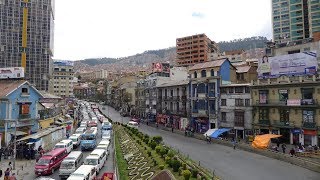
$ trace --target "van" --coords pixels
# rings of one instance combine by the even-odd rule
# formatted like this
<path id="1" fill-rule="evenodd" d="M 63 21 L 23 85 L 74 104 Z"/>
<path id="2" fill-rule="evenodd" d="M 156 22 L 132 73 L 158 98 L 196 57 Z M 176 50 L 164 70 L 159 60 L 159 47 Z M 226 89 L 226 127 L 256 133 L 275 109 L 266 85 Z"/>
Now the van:
<path id="1" fill-rule="evenodd" d="M 139 124 L 138 123 L 133 121 L 129 121 L 127 125 L 130 127 L 137 128 L 139 127 Z"/>
<path id="2" fill-rule="evenodd" d="M 78 134 L 83 134 L 86 130 L 86 128 L 84 127 L 80 127 L 76 129 L 75 133 Z"/>
<path id="3" fill-rule="evenodd" d="M 68 139 L 67 140 L 63 140 L 56 144 L 54 148 L 54 149 L 59 148 L 66 148 L 68 154 L 69 153 L 72 151 L 73 147 L 73 145 L 72 140 Z"/>
<path id="4" fill-rule="evenodd" d="M 100 141 L 99 145 L 106 145 L 108 148 L 110 144 L 110 141 L 105 139 L 104 139 Z"/>
<path id="5" fill-rule="evenodd" d="M 83 164 L 83 155 L 81 151 L 72 151 L 61 163 L 60 167 L 59 172 L 60 179 L 66 179 L 66 178 Z"/>
<path id="6" fill-rule="evenodd" d="M 96 179 L 96 173 L 95 166 L 89 165 L 81 165 L 76 171 L 71 174 L 67 180 L 92 180 Z"/>
<path id="7" fill-rule="evenodd" d="M 62 161 L 68 154 L 66 148 L 57 148 L 43 155 L 37 162 L 35 166 L 35 174 L 38 175 L 46 175 L 53 174 L 55 169 L 59 168 Z"/>
<path id="8" fill-rule="evenodd" d="M 101 149 L 96 149 L 92 151 L 90 155 L 86 157 L 85 162 L 86 165 L 94 165 L 96 169 L 97 175 L 99 172 L 104 166 L 106 160 L 107 154 L 105 150 Z"/>
<path id="9" fill-rule="evenodd" d="M 102 131 L 101 137 L 104 141 L 104 139 L 109 140 L 111 139 L 111 131 Z"/>
<path id="10" fill-rule="evenodd" d="M 75 148 L 79 146 L 81 141 L 81 134 L 74 134 L 70 136 L 69 139 L 72 140 L 73 146 L 73 148 Z"/>

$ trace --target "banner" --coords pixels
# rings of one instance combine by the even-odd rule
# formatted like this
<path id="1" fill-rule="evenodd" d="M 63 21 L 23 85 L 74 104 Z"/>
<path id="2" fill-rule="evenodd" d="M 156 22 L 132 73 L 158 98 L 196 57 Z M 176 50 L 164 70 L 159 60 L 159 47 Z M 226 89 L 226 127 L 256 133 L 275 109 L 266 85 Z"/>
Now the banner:
<path id="1" fill-rule="evenodd" d="M 291 54 L 272 57 L 269 57 L 265 56 L 261 59 L 259 60 L 258 65 L 258 78 L 262 79 L 263 78 L 276 78 L 280 76 L 281 75 L 312 75 L 316 74 L 318 66 L 317 57 L 317 55 L 315 51 L 311 52 L 307 52 Z"/>

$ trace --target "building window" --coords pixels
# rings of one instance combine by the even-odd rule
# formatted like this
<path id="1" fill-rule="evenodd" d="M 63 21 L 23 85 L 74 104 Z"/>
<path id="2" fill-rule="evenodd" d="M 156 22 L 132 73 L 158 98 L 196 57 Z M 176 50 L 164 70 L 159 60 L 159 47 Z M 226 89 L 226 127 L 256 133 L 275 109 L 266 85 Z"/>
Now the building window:
<path id="1" fill-rule="evenodd" d="M 198 106 L 199 110 L 207 110 L 207 104 L 205 100 L 199 100 L 198 102 Z"/>
<path id="2" fill-rule="evenodd" d="M 289 113 L 290 113 L 289 109 L 279 109 L 280 119 L 281 122 L 288 122 L 289 120 Z"/>
<path id="3" fill-rule="evenodd" d="M 173 97 L 173 90 L 171 90 L 170 93 L 171 97 Z"/>
<path id="4" fill-rule="evenodd" d="M 215 101 L 211 100 L 210 99 L 209 104 L 210 109 L 208 110 L 210 110 L 210 114 L 215 114 Z"/>
<path id="5" fill-rule="evenodd" d="M 235 106 L 243 106 L 244 104 L 243 99 L 235 99 Z"/>
<path id="6" fill-rule="evenodd" d="M 303 110 L 303 121 L 306 122 L 313 123 L 314 121 L 314 111 L 312 110 Z"/>
<path id="7" fill-rule="evenodd" d="M 244 80 L 244 73 L 237 73 L 237 80 Z"/>
<path id="8" fill-rule="evenodd" d="M 234 93 L 234 88 L 232 87 L 231 86 L 228 90 L 230 94 Z"/>
<path id="9" fill-rule="evenodd" d="M 221 106 L 227 106 L 227 104 L 226 99 L 221 99 Z"/>
<path id="10" fill-rule="evenodd" d="M 27 104 L 20 104 L 19 109 L 19 114 L 22 115 L 27 115 L 31 112 L 29 112 L 29 106 L 31 105 Z"/>
<path id="11" fill-rule="evenodd" d="M 215 95 L 215 83 L 210 83 L 208 84 L 209 88 L 209 97 L 214 97 Z"/>
<path id="12" fill-rule="evenodd" d="M 301 89 L 302 95 L 302 99 L 313 99 L 313 88 L 303 88 Z"/>
<path id="13" fill-rule="evenodd" d="M 235 111 L 234 122 L 235 120 L 234 124 L 235 122 L 235 126 L 239 127 L 243 127 L 244 125 L 244 112 Z"/>
<path id="14" fill-rule="evenodd" d="M 245 99 L 245 105 L 246 107 L 250 106 L 250 99 Z"/>
<path id="15" fill-rule="evenodd" d="M 22 88 L 22 94 L 28 94 L 29 92 L 28 93 L 28 88 Z"/>
<path id="16" fill-rule="evenodd" d="M 245 87 L 245 93 L 250 93 L 250 88 L 249 87 Z"/>
<path id="17" fill-rule="evenodd" d="M 204 83 L 202 83 L 198 85 L 197 90 L 198 92 L 196 93 L 206 93 L 206 87 Z"/>
<path id="18" fill-rule="evenodd" d="M 243 87 L 235 87 L 235 92 L 238 93 L 243 93 Z"/>
<path id="19" fill-rule="evenodd" d="M 226 112 L 221 112 L 221 120 L 222 122 L 226 122 L 227 118 L 226 117 Z"/>
<path id="20" fill-rule="evenodd" d="M 279 101 L 287 101 L 288 97 L 288 90 L 279 90 Z"/>
<path id="21" fill-rule="evenodd" d="M 201 73 L 201 77 L 206 77 L 206 70 L 202 70 Z"/>
<path id="22" fill-rule="evenodd" d="M 269 120 L 269 110 L 264 108 L 260 108 L 262 109 L 259 109 L 259 120 Z"/>
<path id="23" fill-rule="evenodd" d="M 227 88 L 221 88 L 220 91 L 221 94 L 223 94 L 227 93 Z"/>
<path id="24" fill-rule="evenodd" d="M 180 93 L 179 92 L 179 88 L 177 88 L 177 95 L 178 97 Z"/>
<path id="25" fill-rule="evenodd" d="M 268 91 L 266 90 L 260 90 L 259 93 L 259 103 L 262 104 L 267 104 L 268 102 Z"/>
<path id="26" fill-rule="evenodd" d="M 194 74 L 194 78 L 197 78 L 197 72 L 195 70 Z"/>
<path id="27" fill-rule="evenodd" d="M 215 70 L 211 69 L 211 74 L 212 78 L 214 75 L 214 71 Z"/>

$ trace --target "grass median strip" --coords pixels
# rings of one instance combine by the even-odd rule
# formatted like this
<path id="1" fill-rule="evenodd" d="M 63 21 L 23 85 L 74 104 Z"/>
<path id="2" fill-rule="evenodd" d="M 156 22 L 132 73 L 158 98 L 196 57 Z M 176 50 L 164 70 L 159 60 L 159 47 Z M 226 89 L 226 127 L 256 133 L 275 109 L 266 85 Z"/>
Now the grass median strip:
<path id="1" fill-rule="evenodd" d="M 115 136 L 116 155 L 116 159 L 119 171 L 120 180 L 129 180 L 128 172 L 127 171 L 128 165 L 122 154 L 121 147 L 120 149 L 120 144 L 119 140 L 117 136 L 118 136 L 118 135 L 117 131 L 115 134 L 116 138 Z"/>

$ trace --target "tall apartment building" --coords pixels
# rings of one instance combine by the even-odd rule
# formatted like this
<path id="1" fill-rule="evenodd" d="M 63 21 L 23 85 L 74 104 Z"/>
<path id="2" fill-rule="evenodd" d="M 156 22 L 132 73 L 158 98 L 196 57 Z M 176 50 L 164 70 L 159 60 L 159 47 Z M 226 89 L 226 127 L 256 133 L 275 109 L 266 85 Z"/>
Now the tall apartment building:
<path id="1" fill-rule="evenodd" d="M 55 61 L 53 64 L 54 67 L 53 72 L 53 78 L 51 78 L 49 88 L 49 92 L 52 94 L 63 97 L 72 97 L 74 96 L 73 92 L 74 76 L 74 69 L 73 62 L 67 61 Z"/>
<path id="2" fill-rule="evenodd" d="M 54 10 L 54 0 L 31 1 L 29 0 L 0 0 L 0 67 L 25 67 L 25 79 L 29 81 L 32 84 L 36 85 L 37 89 L 42 90 L 48 90 L 48 85 L 51 71 L 50 70 L 50 65 L 52 65 L 53 47 Z"/>
<path id="3" fill-rule="evenodd" d="M 273 33 L 273 38 L 276 43 L 286 42 L 291 41 L 312 37 L 313 33 L 320 31 L 320 11 L 319 0 L 272 0 L 272 11 Z"/>
<path id="4" fill-rule="evenodd" d="M 205 34 L 197 34 L 199 35 L 195 35 L 179 38 L 176 39 L 176 50 L 177 54 L 176 59 L 176 65 L 181 66 L 186 66 L 193 65 L 197 63 L 201 63 L 209 61 L 210 57 L 210 53 L 215 53 L 219 52 L 219 50 L 218 46 L 215 42 L 210 40 Z"/>

